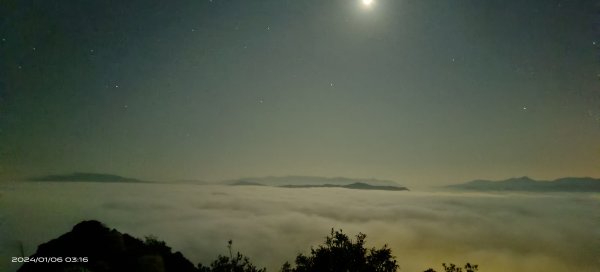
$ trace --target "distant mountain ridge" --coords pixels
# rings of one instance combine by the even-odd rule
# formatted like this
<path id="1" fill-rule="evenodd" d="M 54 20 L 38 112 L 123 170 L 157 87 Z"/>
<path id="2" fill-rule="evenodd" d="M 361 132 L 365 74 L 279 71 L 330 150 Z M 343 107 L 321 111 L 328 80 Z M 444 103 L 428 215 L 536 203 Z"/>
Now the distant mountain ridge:
<path id="1" fill-rule="evenodd" d="M 389 180 L 382 180 L 370 178 L 368 179 L 348 178 L 342 177 L 329 177 L 307 176 L 297 176 L 280 176 L 258 177 L 244 178 L 233 180 L 229 180 L 222 183 L 227 184 L 255 184 L 273 186 L 305 185 L 324 185 L 326 184 L 340 186 L 344 186 L 356 183 L 365 183 L 374 186 L 401 186 L 397 183 Z"/>
<path id="2" fill-rule="evenodd" d="M 59 174 L 53 175 L 49 175 L 27 179 L 30 181 L 51 181 L 74 182 L 137 182 L 148 182 L 133 178 L 124 177 L 117 175 L 100 173 L 96 173 L 74 172 L 76 173 L 66 174 L 61 175 Z"/>
<path id="3" fill-rule="evenodd" d="M 367 184 L 365 183 L 358 182 L 346 185 L 335 185 L 331 184 L 315 185 L 284 185 L 279 187 L 290 188 L 343 188 L 349 189 L 372 190 L 376 190 L 399 191 L 408 191 L 408 188 L 401 186 L 380 186 Z"/>
<path id="4" fill-rule="evenodd" d="M 409 189 L 392 181 L 372 179 L 359 179 L 339 177 L 329 178 L 325 177 L 305 176 L 283 176 L 281 177 L 244 178 L 242 179 L 225 181 L 225 182 L 220 183 L 232 186 L 266 186 L 288 188 L 344 188 L 349 189 L 372 190 L 403 191 L 408 191 Z"/>
<path id="5" fill-rule="evenodd" d="M 475 180 L 465 183 L 446 186 L 446 188 L 452 189 L 476 191 L 517 191 L 540 192 L 600 192 L 600 179 L 597 179 L 589 177 L 568 177 L 556 179 L 551 181 L 537 180 L 532 179 L 526 176 L 514 178 L 499 181 L 481 180 Z"/>

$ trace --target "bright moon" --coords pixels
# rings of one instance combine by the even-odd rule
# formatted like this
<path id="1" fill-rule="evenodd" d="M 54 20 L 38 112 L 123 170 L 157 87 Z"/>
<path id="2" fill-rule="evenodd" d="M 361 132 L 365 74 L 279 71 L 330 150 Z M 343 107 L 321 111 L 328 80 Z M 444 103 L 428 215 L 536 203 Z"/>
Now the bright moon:
<path id="1" fill-rule="evenodd" d="M 368 6 L 369 6 L 375 1 L 373 0 L 362 0 L 363 5 Z"/>

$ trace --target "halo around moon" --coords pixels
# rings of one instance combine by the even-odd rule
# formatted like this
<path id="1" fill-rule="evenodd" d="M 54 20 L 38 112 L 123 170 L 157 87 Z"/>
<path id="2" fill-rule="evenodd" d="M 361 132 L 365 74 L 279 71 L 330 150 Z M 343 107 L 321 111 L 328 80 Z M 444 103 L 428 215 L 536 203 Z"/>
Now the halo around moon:
<path id="1" fill-rule="evenodd" d="M 363 5 L 369 7 L 367 6 L 371 6 L 374 2 L 374 0 L 361 0 L 361 1 Z"/>

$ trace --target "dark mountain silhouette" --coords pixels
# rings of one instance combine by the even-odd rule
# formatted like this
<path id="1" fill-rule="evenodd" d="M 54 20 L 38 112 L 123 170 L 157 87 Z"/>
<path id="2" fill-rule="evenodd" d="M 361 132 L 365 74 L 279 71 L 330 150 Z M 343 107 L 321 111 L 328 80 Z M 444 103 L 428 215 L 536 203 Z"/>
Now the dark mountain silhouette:
<path id="1" fill-rule="evenodd" d="M 315 185 L 284 185 L 279 187 L 290 188 L 345 188 L 349 189 L 372 190 L 377 190 L 400 191 L 407 191 L 408 188 L 400 186 L 377 186 L 359 182 L 346 185 L 335 185 L 331 184 Z"/>
<path id="2" fill-rule="evenodd" d="M 570 177 L 562 178 L 551 181 L 547 181 L 535 180 L 525 176 L 524 177 L 512 178 L 500 181 L 478 180 L 474 180 L 466 183 L 447 186 L 445 187 L 451 189 L 478 191 L 516 191 L 539 192 L 600 192 L 600 179 L 596 179 L 587 177 L 580 178 L 574 177 Z"/>
<path id="3" fill-rule="evenodd" d="M 50 175 L 39 177 L 30 178 L 29 181 L 51 181 L 74 182 L 147 182 L 133 178 L 129 178 L 111 174 L 93 173 L 76 172 L 71 174 L 57 175 Z"/>
<path id="4" fill-rule="evenodd" d="M 374 179 L 363 179 L 339 177 L 331 177 L 333 178 L 326 177 L 304 176 L 279 176 L 277 177 L 271 176 L 269 177 L 261 177 L 245 178 L 234 180 L 225 181 L 224 184 L 232 184 L 240 182 L 254 183 L 271 186 L 305 185 L 339 185 L 337 186 L 349 185 L 355 183 L 363 183 L 375 186 L 399 186 L 399 184 L 393 181 Z"/>
<path id="5" fill-rule="evenodd" d="M 98 221 L 84 221 L 73 227 L 72 231 L 39 246 L 35 254 L 28 257 L 39 262 L 27 262 L 17 271 L 21 272 L 44 271 L 49 272 L 82 271 L 107 272 L 144 271 L 155 272 L 188 272 L 197 271 L 194 265 L 178 252 L 172 253 L 170 248 L 163 242 L 158 241 L 154 238 L 150 237 L 144 242 L 127 234 L 123 234 L 114 229 L 111 230 Z M 61 257 L 62 262 L 41 262 L 49 257 Z"/>

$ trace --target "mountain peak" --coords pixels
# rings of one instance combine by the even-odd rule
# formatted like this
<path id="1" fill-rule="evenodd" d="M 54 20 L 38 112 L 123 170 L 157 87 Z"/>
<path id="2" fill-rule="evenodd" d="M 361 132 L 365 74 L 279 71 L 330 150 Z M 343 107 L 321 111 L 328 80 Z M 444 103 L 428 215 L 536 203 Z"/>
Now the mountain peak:
<path id="1" fill-rule="evenodd" d="M 551 181 L 540 181 L 532 179 L 526 176 L 521 176 L 523 177 L 512 178 L 500 181 L 476 180 L 464 183 L 447 186 L 447 188 L 480 191 L 518 191 L 541 192 L 600 192 L 600 179 L 588 178 L 581 178 L 567 177 L 558 179 Z"/>
<path id="2" fill-rule="evenodd" d="M 535 182 L 535 180 L 530 178 L 531 177 L 525 176 L 521 176 L 523 177 L 511 178 L 503 181 L 508 182 Z"/>

